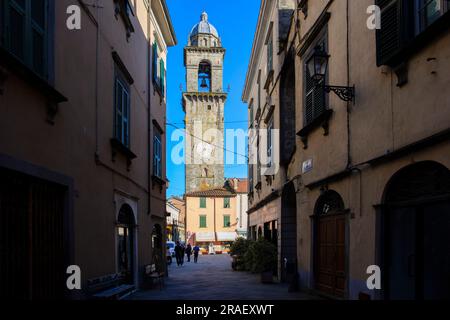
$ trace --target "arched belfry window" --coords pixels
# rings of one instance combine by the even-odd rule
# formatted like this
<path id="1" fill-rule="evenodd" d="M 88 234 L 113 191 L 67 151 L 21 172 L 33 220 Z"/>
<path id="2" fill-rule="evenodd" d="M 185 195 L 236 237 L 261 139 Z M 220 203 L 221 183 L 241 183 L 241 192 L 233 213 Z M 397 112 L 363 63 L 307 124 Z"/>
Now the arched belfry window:
<path id="1" fill-rule="evenodd" d="M 319 215 L 324 215 L 341 213 L 345 210 L 344 203 L 340 195 L 335 191 L 327 191 L 322 195 L 321 195 L 317 201 L 315 209 L 315 214 L 321 216 Z"/>
<path id="2" fill-rule="evenodd" d="M 199 83 L 198 84 L 199 92 L 210 92 L 211 90 L 211 64 L 207 61 L 203 61 L 199 63 L 198 78 Z"/>

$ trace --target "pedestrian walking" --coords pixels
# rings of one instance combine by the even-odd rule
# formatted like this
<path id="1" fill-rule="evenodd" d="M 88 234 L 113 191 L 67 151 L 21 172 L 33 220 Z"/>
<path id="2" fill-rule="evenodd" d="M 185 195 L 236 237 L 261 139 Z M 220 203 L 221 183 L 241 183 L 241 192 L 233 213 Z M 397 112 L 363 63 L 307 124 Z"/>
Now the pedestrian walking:
<path id="1" fill-rule="evenodd" d="M 198 245 L 197 245 L 193 248 L 194 256 L 194 263 L 197 263 L 198 261 L 198 257 L 200 249 Z"/>
<path id="2" fill-rule="evenodd" d="M 187 262 L 190 262 L 192 252 L 192 248 L 190 244 L 188 244 L 186 248 L 186 252 Z"/>
<path id="3" fill-rule="evenodd" d="M 179 266 L 183 265 L 184 257 L 184 250 L 179 241 L 176 242 L 175 251 L 176 260 L 177 262 L 177 266 Z"/>
<path id="4" fill-rule="evenodd" d="M 184 259 L 186 248 L 184 242 L 182 245 L 182 250 L 181 265 L 185 264 L 184 263 Z"/>

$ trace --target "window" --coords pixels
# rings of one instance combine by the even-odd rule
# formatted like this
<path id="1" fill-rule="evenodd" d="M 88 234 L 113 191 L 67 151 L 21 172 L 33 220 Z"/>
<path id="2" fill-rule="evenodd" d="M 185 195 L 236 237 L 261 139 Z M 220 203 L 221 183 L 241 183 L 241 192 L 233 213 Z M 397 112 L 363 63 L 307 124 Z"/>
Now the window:
<path id="1" fill-rule="evenodd" d="M 129 121 L 130 111 L 130 104 L 129 87 L 117 71 L 115 82 L 115 129 L 114 135 L 116 139 L 129 149 L 130 146 L 130 125 Z"/>
<path id="2" fill-rule="evenodd" d="M 152 50 L 152 75 L 153 83 L 156 87 L 162 96 L 165 96 L 166 77 L 166 73 L 165 62 L 159 55 L 159 47 L 156 41 L 153 43 Z"/>
<path id="3" fill-rule="evenodd" d="M 47 0 L 5 0 L 0 5 L 0 9 L 4 15 L 4 34 L 0 35 L 2 45 L 12 54 L 24 64 L 43 78 L 48 78 L 48 73 L 47 69 L 48 65 L 48 57 L 47 46 L 49 22 L 48 17 L 47 4 Z"/>
<path id="4" fill-rule="evenodd" d="M 154 128 L 155 133 L 153 139 L 153 175 L 159 178 L 162 178 L 162 143 L 161 134 L 158 129 Z"/>
<path id="5" fill-rule="evenodd" d="M 200 208 L 206 208 L 206 198 L 202 197 L 200 199 Z"/>
<path id="6" fill-rule="evenodd" d="M 308 68 L 305 62 L 304 69 L 304 81 L 305 85 L 304 88 L 305 92 L 304 107 L 304 124 L 305 126 L 309 124 L 315 120 L 319 116 L 326 111 L 326 97 L 325 92 L 321 86 L 316 85 L 312 79 Z M 324 38 L 319 40 L 319 42 L 311 47 L 310 52 L 303 61 L 308 61 L 310 57 L 313 53 L 315 46 L 320 46 L 326 53 L 327 51 L 326 41 Z"/>
<path id="7" fill-rule="evenodd" d="M 387 65 L 396 66 L 402 59 L 401 55 L 405 55 L 407 49 L 415 45 L 414 38 L 424 32 L 450 9 L 450 0 L 377 0 L 376 4 L 381 8 L 381 22 L 382 28 L 378 30 L 376 35 L 377 47 L 377 66 Z M 432 37 L 427 38 L 432 39 Z"/>
<path id="8" fill-rule="evenodd" d="M 224 198 L 224 208 L 231 208 L 230 202 L 230 198 Z"/>
<path id="9" fill-rule="evenodd" d="M 254 185 L 253 187 L 254 179 L 254 175 L 253 171 L 254 169 L 254 165 L 252 164 L 250 164 L 248 168 L 249 182 L 249 188 L 248 192 L 251 193 L 253 193 L 253 191 Z"/>
<path id="10" fill-rule="evenodd" d="M 261 162 L 259 149 L 260 147 L 260 142 L 261 138 L 260 135 L 261 133 L 258 127 L 257 132 L 257 149 L 256 147 L 257 155 L 257 170 L 256 175 L 257 179 L 256 184 L 257 184 L 256 188 L 258 189 L 262 186 L 260 186 L 261 182 Z"/>
<path id="11" fill-rule="evenodd" d="M 152 70 L 153 82 L 156 84 L 158 84 L 159 80 L 158 71 L 158 62 L 159 58 L 158 53 L 158 46 L 156 42 L 154 42 L 152 48 Z"/>
<path id="12" fill-rule="evenodd" d="M 199 218 L 199 227 L 202 228 L 207 228 L 207 219 L 206 221 L 207 216 L 205 215 L 200 215 Z"/>
<path id="13" fill-rule="evenodd" d="M 446 12 L 449 8 L 450 1 L 444 0 L 416 0 L 416 14 L 418 18 L 418 24 L 416 30 L 419 32 L 423 31 L 440 17 Z"/>
<path id="14" fill-rule="evenodd" d="M 253 128 L 254 124 L 254 111 L 253 100 L 252 98 L 249 108 L 249 125 L 250 123 L 249 127 L 252 128 Z"/>
<path id="15" fill-rule="evenodd" d="M 120 15 L 125 25 L 127 33 L 127 39 L 130 37 L 131 33 L 135 31 L 133 25 L 132 20 L 132 16 L 134 16 L 135 15 L 133 7 L 133 5 L 130 0 L 115 0 L 115 11 L 116 19 L 118 15 Z"/>
<path id="16" fill-rule="evenodd" d="M 272 167 L 273 157 L 273 144 L 272 133 L 274 129 L 274 123 L 273 116 L 269 121 L 267 127 L 267 152 L 268 162 L 267 167 L 270 168 Z"/>
<path id="17" fill-rule="evenodd" d="M 223 216 L 224 226 L 223 224 L 224 228 L 228 228 L 231 227 L 230 216 L 231 215 L 225 215 Z"/>
<path id="18" fill-rule="evenodd" d="M 165 80 L 166 76 L 165 61 L 162 59 L 160 59 L 160 78 L 159 80 L 161 92 L 162 96 L 165 96 Z"/>
<path id="19" fill-rule="evenodd" d="M 271 33 L 269 37 L 269 39 L 267 43 L 267 72 L 269 72 L 273 70 L 273 40 L 272 31 L 270 31 Z"/>

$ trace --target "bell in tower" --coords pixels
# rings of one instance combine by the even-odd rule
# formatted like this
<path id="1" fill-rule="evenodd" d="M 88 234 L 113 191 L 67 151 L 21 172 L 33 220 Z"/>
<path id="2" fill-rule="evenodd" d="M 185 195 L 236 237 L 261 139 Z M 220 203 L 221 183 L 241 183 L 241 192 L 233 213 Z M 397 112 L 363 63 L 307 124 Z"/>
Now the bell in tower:
<path id="1" fill-rule="evenodd" d="M 200 21 L 192 28 L 187 45 L 184 49 L 184 63 L 186 70 L 186 90 L 183 94 L 183 108 L 186 114 L 186 148 L 185 152 L 186 170 L 186 193 L 207 188 L 222 187 L 224 182 L 224 110 L 227 94 L 223 92 L 223 64 L 225 53 L 218 31 L 209 21 L 207 12 L 203 12 L 200 17 Z M 207 135 L 211 132 L 218 132 L 213 138 Z"/>

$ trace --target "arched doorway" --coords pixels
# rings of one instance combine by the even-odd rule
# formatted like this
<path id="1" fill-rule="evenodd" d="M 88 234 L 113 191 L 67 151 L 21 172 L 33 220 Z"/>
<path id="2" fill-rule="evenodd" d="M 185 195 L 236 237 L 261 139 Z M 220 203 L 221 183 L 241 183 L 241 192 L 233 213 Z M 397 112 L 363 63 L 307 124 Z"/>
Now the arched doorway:
<path id="1" fill-rule="evenodd" d="M 164 267 L 163 252 L 165 252 L 162 247 L 163 241 L 162 229 L 161 225 L 157 224 L 155 224 L 152 231 L 151 242 L 152 240 L 152 263 L 154 263 L 159 271 L 163 271 Z"/>
<path id="2" fill-rule="evenodd" d="M 345 297 L 347 284 L 346 257 L 346 221 L 347 217 L 344 203 L 340 195 L 334 191 L 327 191 L 319 197 L 316 203 L 313 217 L 314 221 L 314 272 L 315 288 L 323 293 L 338 297 Z"/>
<path id="3" fill-rule="evenodd" d="M 284 187 L 282 194 L 281 229 L 281 280 L 287 282 L 291 282 L 297 271 L 297 218 L 296 195 L 294 184 L 291 182 Z"/>
<path id="4" fill-rule="evenodd" d="M 117 245 L 118 259 L 118 268 L 119 272 L 122 276 L 125 283 L 132 284 L 134 283 L 134 255 L 135 251 L 134 234 L 136 225 L 134 215 L 132 209 L 128 204 L 124 204 L 120 209 L 117 220 L 117 229 L 118 241 Z"/>
<path id="5" fill-rule="evenodd" d="M 411 165 L 402 169 L 393 176 L 387 185 L 384 196 L 385 208 L 383 213 L 384 245 L 385 293 L 385 299 L 450 299 L 450 170 L 437 162 L 427 161 Z"/>

